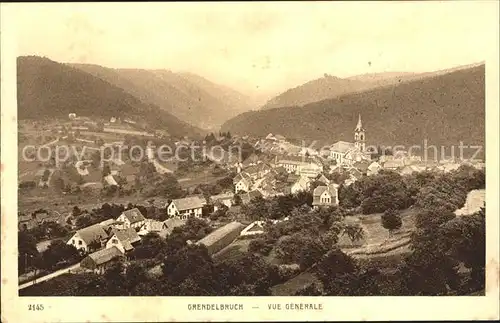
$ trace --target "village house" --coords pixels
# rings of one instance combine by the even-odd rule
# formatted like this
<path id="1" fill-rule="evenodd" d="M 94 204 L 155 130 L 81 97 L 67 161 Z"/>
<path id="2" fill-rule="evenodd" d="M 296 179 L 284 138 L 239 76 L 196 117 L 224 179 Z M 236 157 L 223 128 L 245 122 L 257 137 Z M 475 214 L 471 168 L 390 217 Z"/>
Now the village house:
<path id="1" fill-rule="evenodd" d="M 124 254 L 133 250 L 135 245 L 141 241 L 141 239 L 134 228 L 129 228 L 125 229 L 114 229 L 111 231 L 111 235 L 110 239 L 106 242 L 106 248 L 116 247 Z"/>
<path id="2" fill-rule="evenodd" d="M 208 252 L 211 256 L 224 248 L 233 242 L 240 234 L 244 227 L 241 223 L 235 221 L 230 223 L 214 231 L 208 235 L 195 243 L 198 245 L 204 245 L 208 250 Z"/>
<path id="3" fill-rule="evenodd" d="M 157 233 L 161 231 L 163 226 L 163 222 L 153 219 L 145 219 L 145 221 L 143 225 L 140 229 L 138 233 L 139 236 L 143 236 L 148 234 L 149 233 L 153 232 Z"/>
<path id="4" fill-rule="evenodd" d="M 167 214 L 171 217 L 178 217 L 181 219 L 185 220 L 189 217 L 193 217 L 193 216 L 198 218 L 202 216 L 202 209 L 205 204 L 206 206 L 206 201 L 202 198 L 198 196 L 185 197 L 187 198 L 176 199 L 172 200 L 169 205 L 166 205 L 167 210 Z"/>
<path id="5" fill-rule="evenodd" d="M 296 194 L 302 191 L 306 191 L 309 190 L 310 182 L 309 178 L 305 176 L 299 176 L 299 178 L 291 185 L 290 189 L 290 193 L 292 194 Z"/>
<path id="6" fill-rule="evenodd" d="M 234 197 L 234 193 L 230 192 L 226 193 L 224 193 L 216 195 L 210 197 L 210 201 L 214 204 L 214 212 L 218 210 L 218 203 L 220 203 L 224 205 L 229 208 L 233 205 Z"/>
<path id="7" fill-rule="evenodd" d="M 263 195 L 261 191 L 259 190 L 255 190 L 239 195 L 241 200 L 242 205 L 243 204 L 247 204 L 250 203 L 253 199 L 261 197 L 263 198 Z"/>
<path id="8" fill-rule="evenodd" d="M 79 230 L 68 240 L 67 244 L 74 246 L 78 250 L 82 251 L 86 253 L 101 249 L 106 239 L 107 241 L 108 235 L 101 224 L 96 224 Z"/>
<path id="9" fill-rule="evenodd" d="M 314 189 L 313 194 L 313 208 L 316 209 L 323 207 L 337 206 L 339 204 L 338 195 L 338 185 L 334 184 L 332 184 L 325 186 L 319 186 Z"/>
<path id="10" fill-rule="evenodd" d="M 383 163 L 383 167 L 384 169 L 397 171 L 398 169 L 402 169 L 405 165 L 404 160 L 402 159 L 391 159 L 393 160 L 388 160 Z"/>
<path id="11" fill-rule="evenodd" d="M 252 165 L 245 169 L 245 173 L 249 175 L 252 179 L 254 181 L 265 176 L 266 175 L 270 172 L 272 168 L 268 165 L 265 163 L 257 163 L 259 164 Z"/>
<path id="12" fill-rule="evenodd" d="M 122 223 L 118 226 L 118 228 L 123 229 L 129 228 L 131 227 L 137 230 L 139 230 L 143 225 L 145 221 L 145 218 L 138 208 L 134 208 L 133 209 L 127 210 L 122 213 L 122 214 L 115 220 Z"/>
<path id="13" fill-rule="evenodd" d="M 323 174 L 319 174 L 316 178 L 315 180 L 325 185 L 331 184 L 330 183 L 331 181 Z"/>
<path id="14" fill-rule="evenodd" d="M 247 167 L 255 165 L 257 165 L 260 161 L 259 157 L 254 153 L 253 152 L 250 156 L 245 159 L 242 163 L 242 167 L 246 168 Z"/>
<path id="15" fill-rule="evenodd" d="M 297 171 L 298 174 L 309 178 L 314 178 L 316 177 L 323 172 L 323 167 L 320 163 L 308 162 L 310 163 L 305 163 L 300 165 Z"/>
<path id="16" fill-rule="evenodd" d="M 371 162 L 367 160 L 364 160 L 356 162 L 351 166 L 357 169 L 361 174 L 366 175 L 367 175 L 368 171 L 368 168 L 371 164 Z"/>
<path id="17" fill-rule="evenodd" d="M 102 274 L 114 263 L 120 259 L 124 257 L 124 255 L 115 245 L 110 248 L 106 248 L 95 252 L 89 255 L 80 262 L 80 266 L 85 269 L 90 270 L 97 274 Z"/>
<path id="18" fill-rule="evenodd" d="M 253 222 L 243 229 L 240 234 L 242 236 L 252 236 L 262 234 L 265 232 L 264 229 L 264 222 L 262 221 L 256 221 L 254 222 Z"/>
<path id="19" fill-rule="evenodd" d="M 235 189 L 235 193 L 242 192 L 240 191 L 248 192 L 250 189 L 252 185 L 252 179 L 250 175 L 245 172 L 242 172 L 237 174 L 233 180 L 233 182 Z"/>
<path id="20" fill-rule="evenodd" d="M 56 223 L 62 226 L 66 225 L 65 224 L 65 216 L 56 212 L 51 213 L 44 210 L 34 211 L 31 215 L 18 215 L 18 230 L 29 230 L 34 228 L 45 223 Z"/>
<path id="21" fill-rule="evenodd" d="M 366 173 L 369 176 L 376 175 L 382 168 L 382 167 L 377 161 L 373 161 L 368 167 Z"/>
<path id="22" fill-rule="evenodd" d="M 186 221 L 175 217 L 166 220 L 162 222 L 162 228 L 160 232 L 158 233 L 161 237 L 165 237 L 171 234 L 176 227 L 179 227 L 185 225 Z"/>

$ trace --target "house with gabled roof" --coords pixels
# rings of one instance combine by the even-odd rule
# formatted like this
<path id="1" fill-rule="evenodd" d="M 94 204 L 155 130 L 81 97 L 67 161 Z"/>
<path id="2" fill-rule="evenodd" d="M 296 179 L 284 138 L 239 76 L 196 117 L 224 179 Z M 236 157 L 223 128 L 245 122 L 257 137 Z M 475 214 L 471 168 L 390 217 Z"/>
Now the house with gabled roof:
<path id="1" fill-rule="evenodd" d="M 105 231 L 103 226 L 99 224 L 95 224 L 88 227 L 78 230 L 67 242 L 68 245 L 72 245 L 78 250 L 85 252 L 85 253 L 100 249 L 107 239 L 109 234 Z"/>
<path id="2" fill-rule="evenodd" d="M 330 184 L 331 181 L 323 174 L 319 174 L 316 178 L 316 182 L 317 181 L 321 183 L 326 185 Z"/>
<path id="3" fill-rule="evenodd" d="M 384 169 L 395 170 L 402 169 L 405 165 L 404 160 L 402 159 L 395 159 L 391 160 L 388 160 L 382 164 Z"/>
<path id="4" fill-rule="evenodd" d="M 235 189 L 235 193 L 242 191 L 248 192 L 250 189 L 252 185 L 252 180 L 251 176 L 247 173 L 246 172 L 242 172 L 237 174 L 233 180 L 233 182 Z"/>
<path id="5" fill-rule="evenodd" d="M 110 238 L 106 244 L 106 248 L 116 247 L 124 254 L 133 250 L 135 245 L 141 241 L 141 239 L 134 228 L 129 228 L 125 229 L 112 229 Z"/>
<path id="6" fill-rule="evenodd" d="M 308 177 L 304 176 L 299 176 L 299 178 L 291 185 L 290 189 L 290 193 L 292 194 L 296 194 L 302 191 L 306 191 L 309 190 L 310 180 Z"/>
<path id="7" fill-rule="evenodd" d="M 321 207 L 326 207 L 335 206 L 339 204 L 338 195 L 338 184 L 330 184 L 326 186 L 319 186 L 314 189 L 313 194 L 313 209 L 317 209 Z"/>
<path id="8" fill-rule="evenodd" d="M 98 274 L 102 274 L 115 262 L 124 257 L 124 254 L 115 246 L 111 246 L 113 247 L 102 249 L 90 254 L 80 262 L 80 266 L 85 269 L 90 270 Z"/>
<path id="9" fill-rule="evenodd" d="M 129 210 L 125 210 L 116 220 L 117 221 L 122 223 L 123 224 L 117 226 L 118 228 L 123 229 L 132 227 L 138 230 L 142 227 L 145 221 L 145 217 L 144 216 L 140 211 L 139 209 L 135 208 Z"/>
<path id="10" fill-rule="evenodd" d="M 260 160 L 258 156 L 254 153 L 253 153 L 243 161 L 242 164 L 243 167 L 248 167 L 253 165 L 257 165 L 258 164 Z"/>
<path id="11" fill-rule="evenodd" d="M 366 172 L 368 176 L 372 176 L 373 175 L 378 174 L 378 173 L 382 168 L 382 167 L 377 161 L 373 161 L 368 167 Z"/>
<path id="12" fill-rule="evenodd" d="M 267 163 L 261 163 L 263 162 L 250 166 L 249 167 L 245 169 L 245 173 L 249 175 L 253 179 L 251 180 L 255 180 L 264 176 L 268 174 L 272 169 Z"/>
<path id="13" fill-rule="evenodd" d="M 218 211 L 218 203 L 220 203 L 224 205 L 229 208 L 233 205 L 234 197 L 234 193 L 230 192 L 226 192 L 228 193 L 223 193 L 216 195 L 211 196 L 210 198 L 210 202 L 214 204 L 214 211 Z"/>
<path id="14" fill-rule="evenodd" d="M 145 221 L 143 225 L 138 232 L 137 232 L 139 236 L 143 236 L 148 234 L 149 233 L 154 232 L 158 233 L 162 230 L 163 226 L 163 222 L 155 219 L 145 219 Z"/>
<path id="15" fill-rule="evenodd" d="M 371 165 L 371 162 L 367 160 L 363 160 L 361 161 L 357 161 L 353 163 L 352 167 L 356 168 L 358 170 L 363 174 L 367 174 L 369 166 Z"/>
<path id="16" fill-rule="evenodd" d="M 206 200 L 199 196 L 185 197 L 187 198 L 176 199 L 172 200 L 167 206 L 166 204 L 167 214 L 171 217 L 178 217 L 183 220 L 185 220 L 189 217 L 193 217 L 193 216 L 198 218 L 202 216 L 202 209 L 205 204 L 206 206 Z"/>
<path id="17" fill-rule="evenodd" d="M 263 197 L 262 191 L 261 193 L 260 190 L 254 190 L 249 192 L 248 192 L 240 195 L 241 201 L 242 204 L 246 204 L 250 203 L 253 199 L 261 197 Z"/>
<path id="18" fill-rule="evenodd" d="M 173 230 L 177 227 L 179 227 L 185 225 L 186 221 L 175 217 L 163 221 L 162 225 L 162 229 L 159 233 L 160 237 L 165 237 L 171 234 Z"/>

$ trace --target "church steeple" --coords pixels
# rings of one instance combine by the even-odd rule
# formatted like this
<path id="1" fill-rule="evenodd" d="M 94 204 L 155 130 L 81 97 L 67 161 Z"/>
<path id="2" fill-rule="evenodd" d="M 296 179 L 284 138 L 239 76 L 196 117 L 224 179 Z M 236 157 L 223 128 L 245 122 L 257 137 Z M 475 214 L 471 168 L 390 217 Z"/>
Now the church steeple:
<path id="1" fill-rule="evenodd" d="M 359 113 L 358 117 L 358 121 L 357 125 L 355 129 L 354 137 L 355 141 L 355 146 L 362 152 L 366 151 L 365 150 L 365 130 L 362 125 L 361 116 Z"/>
<path id="2" fill-rule="evenodd" d="M 362 115 L 358 114 L 358 121 L 357 125 L 355 129 L 355 131 L 364 131 L 363 126 L 362 128 L 362 123 L 361 116 Z"/>

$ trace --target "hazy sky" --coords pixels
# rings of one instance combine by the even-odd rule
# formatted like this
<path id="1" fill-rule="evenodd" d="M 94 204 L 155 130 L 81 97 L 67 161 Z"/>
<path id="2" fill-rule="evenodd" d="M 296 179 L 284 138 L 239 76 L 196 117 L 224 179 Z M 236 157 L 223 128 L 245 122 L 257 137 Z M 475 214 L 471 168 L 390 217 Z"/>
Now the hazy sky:
<path id="1" fill-rule="evenodd" d="M 92 63 L 110 67 L 163 68 L 175 71 L 190 71 L 249 94 L 265 96 L 322 76 L 325 72 L 339 77 L 386 71 L 431 71 L 449 67 L 483 61 L 485 53 L 492 46 L 484 39 L 491 39 L 490 33 L 497 28 L 495 19 L 489 19 L 495 12 L 491 2 L 454 2 L 353 2 L 349 3 L 329 2 L 249 3 L 245 2 L 225 3 L 151 3 L 26 4 L 18 5 L 18 55 L 41 55 L 60 62 Z"/>

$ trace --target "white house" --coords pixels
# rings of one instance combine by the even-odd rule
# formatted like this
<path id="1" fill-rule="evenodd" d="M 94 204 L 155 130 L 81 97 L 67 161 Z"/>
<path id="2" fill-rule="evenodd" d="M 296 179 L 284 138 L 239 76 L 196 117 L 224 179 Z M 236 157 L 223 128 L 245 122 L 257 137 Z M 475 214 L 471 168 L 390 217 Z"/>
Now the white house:
<path id="1" fill-rule="evenodd" d="M 134 228 L 129 228 L 125 229 L 114 229 L 111 231 L 112 237 L 106 242 L 106 248 L 116 247 L 123 253 L 129 252 L 134 249 L 134 244 L 138 243 L 141 239 Z"/>
<path id="2" fill-rule="evenodd" d="M 145 219 L 145 221 L 138 233 L 141 237 L 149 233 L 154 232 L 159 233 L 163 228 L 163 222 L 153 219 Z"/>
<path id="3" fill-rule="evenodd" d="M 252 180 L 250 175 L 245 172 L 242 172 L 237 174 L 233 180 L 233 182 L 235 189 L 235 193 L 237 193 L 241 191 L 249 192 L 250 189 L 252 185 Z"/>
<path id="4" fill-rule="evenodd" d="M 368 166 L 367 173 L 368 176 L 374 175 L 378 173 L 382 168 L 382 167 L 378 162 L 374 161 Z"/>
<path id="5" fill-rule="evenodd" d="M 198 196 L 189 197 L 173 200 L 167 207 L 166 205 L 167 210 L 167 214 L 171 217 L 178 217 L 183 220 L 193 216 L 198 218 L 202 216 L 202 209 L 206 202 L 205 200 Z"/>
<path id="6" fill-rule="evenodd" d="M 343 141 L 338 141 L 330 147 L 330 159 L 332 159 L 336 161 L 337 165 L 341 165 L 345 163 L 346 161 L 345 162 L 346 153 L 354 149 L 355 149 L 355 147 L 354 143 L 351 143 Z"/>
<path id="7" fill-rule="evenodd" d="M 334 184 L 331 184 L 326 186 L 319 186 L 314 189 L 313 194 L 313 208 L 318 209 L 316 208 L 323 207 L 335 206 L 339 204 L 338 195 L 338 185 Z"/>
<path id="8" fill-rule="evenodd" d="M 105 240 L 107 239 L 108 235 L 105 231 L 103 226 L 99 224 L 96 224 L 79 230 L 68 240 L 67 244 L 73 246 L 77 249 L 82 251 L 86 253 L 94 251 L 100 249 Z"/>
<path id="9" fill-rule="evenodd" d="M 122 213 L 116 220 L 117 222 L 121 222 L 121 224 L 117 226 L 118 228 L 123 229 L 129 228 L 131 227 L 135 229 L 139 229 L 144 225 L 145 219 L 145 218 L 140 211 L 136 208 L 128 210 L 127 210 Z"/>

